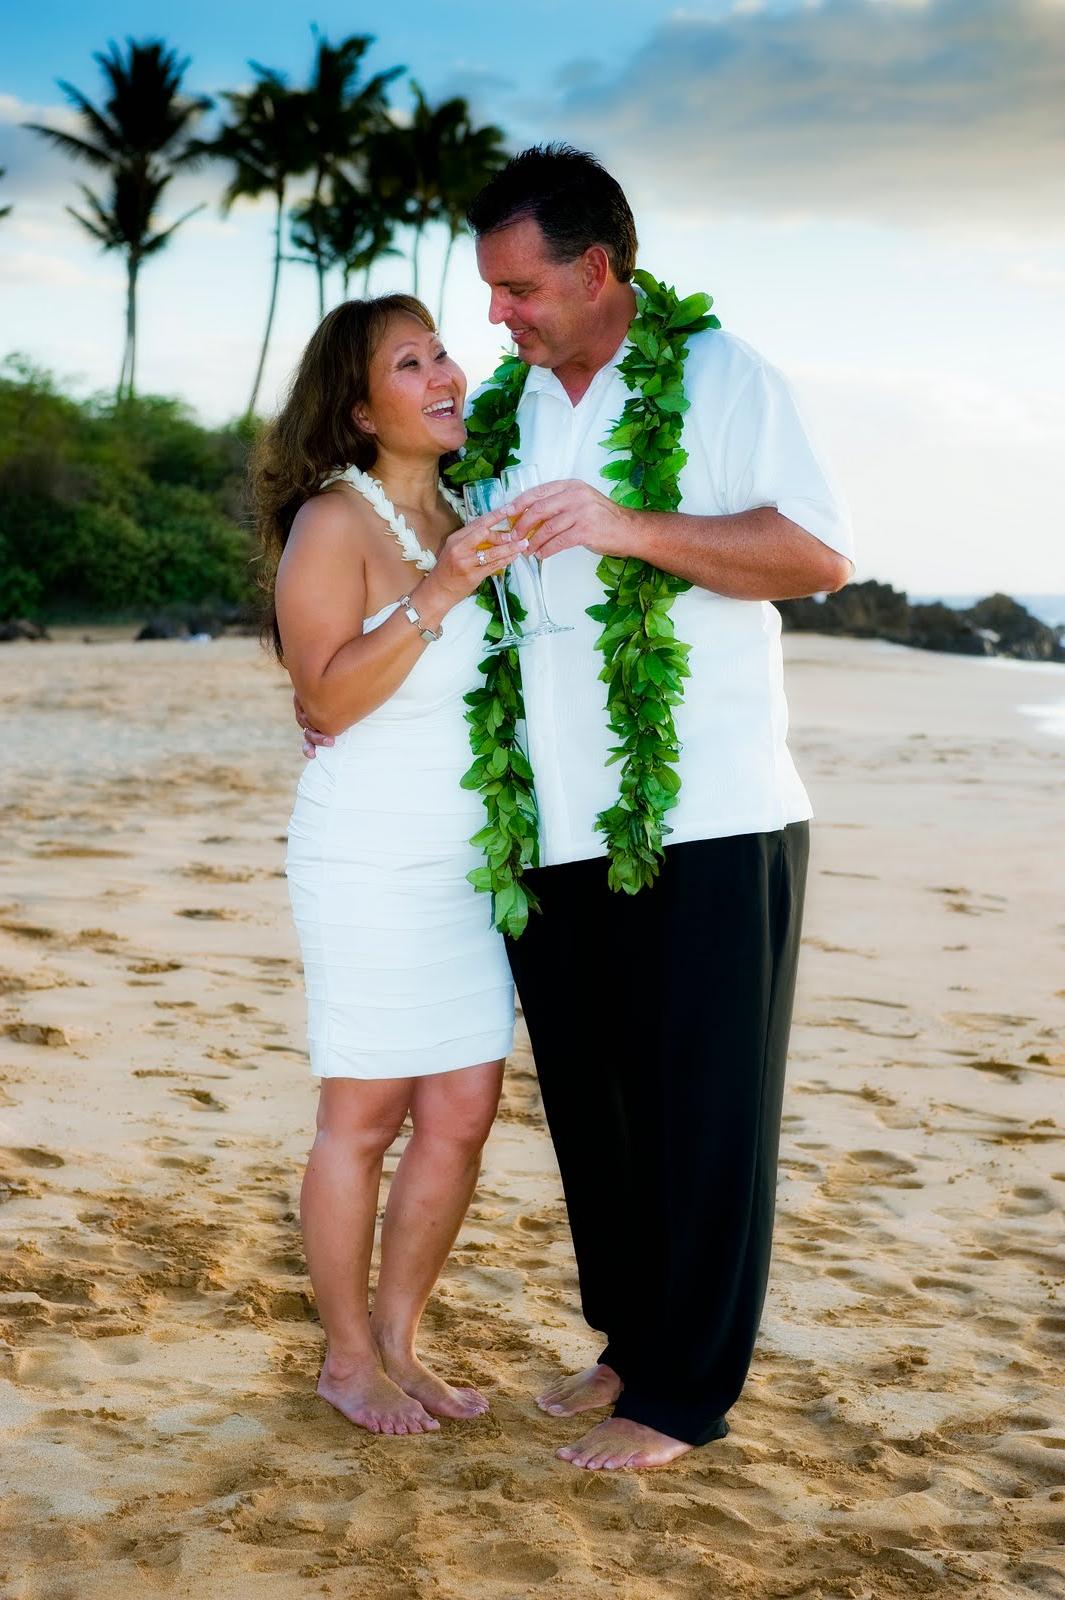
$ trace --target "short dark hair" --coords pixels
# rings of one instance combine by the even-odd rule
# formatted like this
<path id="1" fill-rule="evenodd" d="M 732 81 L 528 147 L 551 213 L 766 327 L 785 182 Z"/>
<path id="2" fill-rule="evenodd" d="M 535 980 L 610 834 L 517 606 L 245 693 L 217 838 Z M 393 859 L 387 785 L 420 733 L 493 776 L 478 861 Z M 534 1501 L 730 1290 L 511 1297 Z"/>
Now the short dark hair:
<path id="1" fill-rule="evenodd" d="M 636 264 L 637 239 L 633 213 L 619 184 L 592 155 L 562 143 L 531 146 L 515 155 L 480 191 L 470 206 L 466 218 L 474 234 L 481 237 L 528 217 L 537 222 L 556 261 L 573 261 L 594 245 L 601 245 L 607 252 L 614 275 L 622 282 L 630 281 Z"/>

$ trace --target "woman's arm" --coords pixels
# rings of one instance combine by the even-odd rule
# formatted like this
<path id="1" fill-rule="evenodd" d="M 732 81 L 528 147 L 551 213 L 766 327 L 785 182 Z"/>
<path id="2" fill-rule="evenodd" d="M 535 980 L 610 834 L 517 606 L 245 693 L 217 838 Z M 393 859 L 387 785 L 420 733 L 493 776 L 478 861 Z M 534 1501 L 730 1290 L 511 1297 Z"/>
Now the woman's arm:
<path id="1" fill-rule="evenodd" d="M 275 601 L 286 666 L 297 696 L 311 723 L 324 734 L 337 734 L 374 711 L 396 692 L 428 645 L 401 609 L 368 634 L 362 633 L 366 607 L 366 577 L 363 539 L 375 514 L 338 494 L 323 494 L 307 502 L 297 514 L 276 576 Z M 412 567 L 412 600 L 426 627 L 438 629 L 453 606 L 473 592 L 491 573 L 501 571 L 526 548 L 527 541 L 509 541 L 486 526 L 498 516 L 478 520 L 448 537 L 433 571 L 422 579 Z M 484 565 L 478 564 L 476 545 L 491 540 Z"/>

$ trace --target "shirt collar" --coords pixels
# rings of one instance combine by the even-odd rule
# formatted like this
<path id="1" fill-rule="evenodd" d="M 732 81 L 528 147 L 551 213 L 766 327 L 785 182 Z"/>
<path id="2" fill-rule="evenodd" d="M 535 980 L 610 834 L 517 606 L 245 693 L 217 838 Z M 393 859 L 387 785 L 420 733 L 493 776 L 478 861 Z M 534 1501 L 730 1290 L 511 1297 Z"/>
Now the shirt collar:
<path id="1" fill-rule="evenodd" d="M 552 393 L 566 401 L 567 405 L 571 404 L 568 396 L 552 369 L 538 366 L 530 366 L 523 392 L 522 398 L 541 393 Z M 612 357 L 597 371 L 592 380 L 592 384 L 596 383 L 607 371 L 615 369 L 626 353 L 631 344 L 627 330 L 624 338 Z M 638 301 L 642 298 L 643 292 L 634 286 Z"/>

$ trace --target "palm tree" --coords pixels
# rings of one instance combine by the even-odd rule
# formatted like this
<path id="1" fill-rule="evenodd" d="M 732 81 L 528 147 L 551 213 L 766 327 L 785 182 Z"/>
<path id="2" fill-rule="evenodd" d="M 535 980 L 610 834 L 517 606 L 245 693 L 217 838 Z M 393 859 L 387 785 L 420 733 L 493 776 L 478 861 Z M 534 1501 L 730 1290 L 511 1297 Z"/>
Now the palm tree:
<path id="1" fill-rule="evenodd" d="M 0 219 L 2 219 L 8 215 L 12 209 L 12 205 L 7 205 L 9 206 L 0 207 Z M 6 169 L 0 168 L 0 178 L 6 177 Z"/>
<path id="2" fill-rule="evenodd" d="M 259 79 L 250 91 L 224 93 L 232 117 L 211 140 L 196 146 L 199 154 L 232 162 L 233 173 L 223 198 L 222 209 L 227 214 L 238 198 L 256 198 L 269 192 L 276 205 L 272 278 L 266 324 L 246 416 L 252 416 L 261 386 L 278 298 L 282 253 L 283 225 L 289 181 L 310 169 L 316 156 L 306 121 L 306 96 L 289 89 L 282 74 L 250 63 Z"/>
<path id="3" fill-rule="evenodd" d="M 474 128 L 467 100 L 457 96 L 431 107 L 419 85 L 412 82 L 415 104 L 409 124 L 390 123 L 372 143 L 371 171 L 377 191 L 413 230 L 412 257 L 413 293 L 418 294 L 420 245 L 426 228 L 437 221 L 446 224 L 449 234 L 440 293 L 441 302 L 454 241 L 464 229 L 467 204 L 491 173 L 506 163 L 503 131 L 492 125 Z"/>
<path id="4" fill-rule="evenodd" d="M 293 224 L 290 237 L 295 248 L 316 266 L 321 263 L 325 271 L 340 268 L 343 298 L 348 299 L 351 275 L 359 270 L 363 273 L 362 293 L 367 294 L 371 268 L 380 257 L 399 254 L 391 246 L 396 220 L 378 201 L 372 192 L 362 188 L 341 173 L 331 179 L 329 200 L 309 200 L 293 210 Z"/>
<path id="5" fill-rule="evenodd" d="M 313 257 L 318 278 L 319 316 L 325 315 L 324 277 L 327 269 L 326 254 L 321 230 L 326 181 L 336 176 L 346 164 L 359 170 L 364 164 L 367 141 L 385 120 L 385 89 L 404 69 L 399 66 L 377 74 L 357 89 L 361 60 L 374 41 L 370 36 L 352 35 L 334 47 L 315 30 L 317 45 L 315 62 L 306 98 L 307 129 L 315 149 L 313 189 L 306 217 L 311 233 Z"/>
<path id="6" fill-rule="evenodd" d="M 493 173 L 503 168 L 509 158 L 503 131 L 495 125 L 487 124 L 479 128 L 473 127 L 468 106 L 463 100 L 464 116 L 450 124 L 441 146 L 442 185 L 441 211 L 448 230 L 448 239 L 441 274 L 437 323 L 442 324 L 446 283 L 454 245 L 458 237 L 467 231 L 466 214 L 474 198 Z"/>
<path id="7" fill-rule="evenodd" d="M 72 207 L 65 208 L 107 251 L 114 250 L 125 253 L 127 264 L 127 291 L 125 343 L 116 399 L 130 398 L 134 396 L 137 334 L 136 293 L 141 264 L 163 248 L 177 227 L 202 206 L 195 207 L 161 232 L 152 232 L 152 222 L 162 191 L 170 180 L 170 174 L 157 174 L 142 168 L 118 167 L 113 174 L 110 201 L 106 204 L 85 185 L 80 186 L 90 213 L 87 217 Z"/>
<path id="8" fill-rule="evenodd" d="M 101 110 L 73 85 L 59 79 L 59 87 L 81 117 L 84 137 L 32 123 L 26 125 L 67 154 L 109 174 L 112 188 L 108 205 L 82 185 L 91 216 L 68 210 L 107 249 L 125 254 L 127 270 L 125 343 L 117 398 L 134 395 L 137 320 L 136 295 L 138 276 L 143 260 L 159 251 L 192 210 L 163 231 L 153 231 L 153 217 L 162 195 L 177 170 L 195 158 L 188 132 L 197 118 L 212 105 L 208 98 L 181 95 L 181 82 L 189 64 L 160 40 L 128 41 L 126 58 L 112 41 L 107 52 L 94 55 L 108 83 L 109 95 Z"/>

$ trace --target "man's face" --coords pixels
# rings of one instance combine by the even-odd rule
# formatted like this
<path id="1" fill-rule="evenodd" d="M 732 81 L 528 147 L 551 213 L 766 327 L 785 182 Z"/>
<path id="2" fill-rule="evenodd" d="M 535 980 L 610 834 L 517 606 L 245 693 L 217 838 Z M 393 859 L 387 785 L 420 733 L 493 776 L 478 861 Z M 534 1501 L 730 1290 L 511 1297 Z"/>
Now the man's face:
<path id="1" fill-rule="evenodd" d="M 585 313 L 592 295 L 584 256 L 569 264 L 553 261 L 538 222 L 528 217 L 478 239 L 476 249 L 479 273 L 491 290 L 489 321 L 509 328 L 521 359 L 532 365 L 557 368 L 580 352 Z"/>

